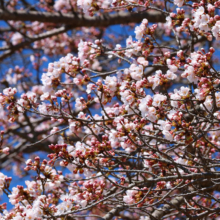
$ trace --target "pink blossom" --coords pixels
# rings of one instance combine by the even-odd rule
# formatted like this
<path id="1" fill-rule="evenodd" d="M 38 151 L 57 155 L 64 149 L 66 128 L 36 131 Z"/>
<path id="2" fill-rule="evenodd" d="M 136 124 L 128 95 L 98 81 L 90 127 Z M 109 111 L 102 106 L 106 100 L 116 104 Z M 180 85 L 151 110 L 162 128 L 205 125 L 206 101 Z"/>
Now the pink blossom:
<path id="1" fill-rule="evenodd" d="M 182 7 L 184 3 L 184 0 L 174 0 L 174 4 L 178 6 L 178 7 Z"/>
<path id="2" fill-rule="evenodd" d="M 15 45 L 16 45 L 22 42 L 23 38 L 23 37 L 19 32 L 15 32 L 17 33 L 14 33 L 11 39 L 12 44 Z"/>
<path id="3" fill-rule="evenodd" d="M 16 94 L 17 93 L 17 89 L 16 88 L 12 88 L 10 87 L 5 89 L 4 88 L 3 93 L 8 96 L 12 96 Z"/>
<path id="4" fill-rule="evenodd" d="M 156 107 L 160 106 L 162 102 L 166 101 L 167 99 L 167 97 L 163 95 L 159 94 L 156 94 L 155 96 L 154 94 L 153 101 L 152 105 Z"/>
<path id="5" fill-rule="evenodd" d="M 138 193 L 138 191 L 134 189 L 137 189 L 135 188 L 132 190 L 127 190 L 126 192 L 126 196 L 123 197 L 123 201 L 128 204 L 134 204 L 135 203 L 135 199 L 134 195 Z"/>
<path id="6" fill-rule="evenodd" d="M 132 64 L 129 69 L 130 71 L 131 77 L 136 80 L 141 80 L 143 75 L 143 66 L 141 65 L 138 66 L 134 64 Z"/>
<path id="7" fill-rule="evenodd" d="M 172 93 L 170 97 L 171 101 L 171 105 L 176 108 L 180 107 L 179 106 L 179 102 L 174 100 L 181 100 L 181 96 L 176 93 L 173 94 Z"/>
<path id="8" fill-rule="evenodd" d="M 214 36 L 216 39 L 216 40 L 220 40 L 220 21 L 217 21 L 213 27 L 212 28 L 212 32 Z"/>
<path id="9" fill-rule="evenodd" d="M 166 78 L 170 80 L 173 80 L 177 78 L 176 74 L 175 74 L 169 70 L 168 70 L 166 74 L 165 75 Z"/>
<path id="10" fill-rule="evenodd" d="M 83 10 L 85 14 L 88 14 L 89 11 L 87 11 L 91 8 L 92 0 L 77 0 L 77 5 L 81 7 L 82 7 Z"/>
<path id="11" fill-rule="evenodd" d="M 169 131 L 165 130 L 162 131 L 162 132 L 167 140 L 172 141 L 173 141 L 173 137 Z"/>
<path id="12" fill-rule="evenodd" d="M 144 32 L 146 28 L 146 25 L 148 25 L 148 20 L 147 19 L 143 19 L 142 23 L 141 24 L 141 25 L 136 27 L 134 33 L 135 31 L 136 36 L 136 39 L 140 41 L 142 39 Z"/>
<path id="13" fill-rule="evenodd" d="M 137 62 L 143 65 L 143 66 L 147 66 L 148 65 L 148 61 L 143 57 L 138 57 Z"/>
<path id="14" fill-rule="evenodd" d="M 213 101 L 212 96 L 207 96 L 204 103 L 204 107 L 201 103 L 200 105 L 205 111 L 207 108 L 208 112 L 209 110 L 210 112 L 213 107 Z"/>
<path id="15" fill-rule="evenodd" d="M 57 127 L 53 127 L 53 128 L 50 133 L 50 134 L 54 134 L 59 131 L 59 128 Z"/>
<path id="16" fill-rule="evenodd" d="M 9 147 L 6 147 L 2 149 L 2 151 L 3 153 L 8 155 L 10 150 Z"/>
<path id="17" fill-rule="evenodd" d="M 117 89 L 117 78 L 115 76 L 111 77 L 107 76 L 105 80 L 104 81 L 106 85 L 110 90 L 110 91 L 114 93 Z"/>

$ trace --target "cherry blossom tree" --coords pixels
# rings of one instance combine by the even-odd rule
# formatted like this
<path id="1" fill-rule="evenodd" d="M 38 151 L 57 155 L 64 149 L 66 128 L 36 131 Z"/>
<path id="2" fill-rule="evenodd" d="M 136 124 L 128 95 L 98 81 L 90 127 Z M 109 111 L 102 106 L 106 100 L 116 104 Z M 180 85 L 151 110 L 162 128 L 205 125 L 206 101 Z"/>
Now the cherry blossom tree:
<path id="1" fill-rule="evenodd" d="M 176 0 L 145 1 L 141 0 L 44 0 L 37 1 L 19 0 L 0 0 L 0 43 L 1 78 L 0 109 L 0 195 L 6 195 L 8 200 L 0 204 L 0 220 L 55 220 L 88 219 L 96 220 L 127 219 L 153 220 L 158 219 L 220 219 L 220 73 L 219 69 L 220 39 L 220 0 L 204 0 L 198 1 Z M 13 185 L 15 179 L 24 177 L 29 178 L 20 185 Z M 13 170 L 14 175 L 9 176 L 7 170 Z"/>

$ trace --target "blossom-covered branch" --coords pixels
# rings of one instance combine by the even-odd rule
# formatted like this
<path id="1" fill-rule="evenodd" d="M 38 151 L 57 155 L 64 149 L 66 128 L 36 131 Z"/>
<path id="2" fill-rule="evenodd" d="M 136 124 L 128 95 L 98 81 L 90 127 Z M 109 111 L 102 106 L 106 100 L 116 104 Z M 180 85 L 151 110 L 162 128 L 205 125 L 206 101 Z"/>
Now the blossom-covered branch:
<path id="1" fill-rule="evenodd" d="M 220 128 L 220 81 L 218 60 L 220 31 L 219 1 L 186 2 L 182 0 L 156 2 L 136 0 L 123 1 L 117 0 L 110 1 L 76 0 L 65 1 L 61 0 L 54 1 L 49 0 L 31 5 L 24 1 L 17 1 L 1 4 L 4 19 L 13 18 L 8 24 L 11 28 L 12 40 L 7 40 L 8 32 L 3 38 L 6 43 L 3 47 L 22 49 L 29 46 L 34 53 L 30 56 L 20 51 L 23 67 L 16 66 L 7 70 L 2 81 L 4 85 L 0 97 L 1 130 L 0 149 L 1 168 L 14 167 L 16 175 L 31 175 L 35 177 L 26 181 L 23 185 L 12 186 L 14 177 L 9 177 L 3 169 L 0 175 L 0 193 L 6 195 L 13 208 L 8 211 L 5 203 L 0 204 L 1 218 L 6 220 L 76 219 L 80 218 L 106 219 L 138 219 L 142 220 L 155 219 L 218 219 L 220 204 L 219 196 L 220 186 L 219 178 Z M 131 25 L 118 34 L 117 29 L 105 28 L 115 24 Z M 155 12 L 157 17 L 141 17 Z M 43 19 L 32 23 L 27 23 L 33 19 Z M 43 50 L 47 56 L 40 56 Z M 60 24 L 55 23 L 60 16 Z M 77 20 L 72 25 L 70 19 Z M 140 22 L 138 25 L 129 22 Z M 37 151 L 44 150 L 44 154 Z"/>

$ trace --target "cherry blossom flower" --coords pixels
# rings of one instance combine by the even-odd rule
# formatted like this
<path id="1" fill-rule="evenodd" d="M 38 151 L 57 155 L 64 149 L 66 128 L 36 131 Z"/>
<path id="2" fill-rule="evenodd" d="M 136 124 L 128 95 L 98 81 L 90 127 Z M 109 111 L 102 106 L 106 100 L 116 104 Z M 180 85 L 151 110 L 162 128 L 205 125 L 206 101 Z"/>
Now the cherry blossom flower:
<path id="1" fill-rule="evenodd" d="M 154 95 L 154 96 L 152 105 L 156 107 L 160 106 L 162 102 L 166 101 L 167 99 L 167 97 L 161 94 L 158 94 Z"/>
<path id="2" fill-rule="evenodd" d="M 178 7 L 182 7 L 184 3 L 184 0 L 174 0 L 174 4 L 178 6 Z"/>
<path id="3" fill-rule="evenodd" d="M 143 19 L 142 23 L 141 24 L 141 25 L 136 27 L 134 33 L 135 31 L 136 36 L 136 39 L 140 41 L 142 39 L 144 32 L 146 28 L 146 25 L 148 25 L 148 20 L 147 19 Z"/>
<path id="4" fill-rule="evenodd" d="M 134 64 L 132 64 L 129 69 L 130 71 L 131 77 L 136 80 L 141 80 L 143 75 L 143 66 L 141 65 L 138 66 Z"/>

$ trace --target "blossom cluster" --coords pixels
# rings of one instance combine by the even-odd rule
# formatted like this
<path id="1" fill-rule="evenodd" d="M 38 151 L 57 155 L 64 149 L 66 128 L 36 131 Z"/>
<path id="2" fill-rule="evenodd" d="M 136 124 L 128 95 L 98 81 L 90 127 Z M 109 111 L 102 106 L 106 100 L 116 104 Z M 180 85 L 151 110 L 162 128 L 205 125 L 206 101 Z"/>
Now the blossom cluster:
<path id="1" fill-rule="evenodd" d="M 75 0 L 68 1 L 58 0 L 51 7 L 48 1 L 41 1 L 41 9 L 51 12 L 55 11 L 80 13 L 99 19 L 98 15 L 109 10 L 121 10 L 128 11 L 145 9 L 150 13 L 155 12 L 158 18 L 162 15 L 163 25 L 145 18 L 134 29 L 135 40 L 130 36 L 122 42 L 106 44 L 107 38 L 96 40 L 86 38 L 74 41 L 65 33 L 34 42 L 35 50 L 43 47 L 46 54 L 64 56 L 55 61 L 51 61 L 38 79 L 42 85 L 28 87 L 31 80 L 22 76 L 24 68 L 17 66 L 7 72 L 6 83 L 11 84 L 0 93 L 0 120 L 1 130 L 0 149 L 3 166 L 12 156 L 20 166 L 25 158 L 22 152 L 30 152 L 47 147 L 47 159 L 36 155 L 29 158 L 22 172 L 35 175 L 32 180 L 25 181 L 25 185 L 10 187 L 11 178 L 0 172 L 0 194 L 6 193 L 13 208 L 7 212 L 5 205 L 0 205 L 1 219 L 8 220 L 28 220 L 82 218 L 103 218 L 108 220 L 117 215 L 126 220 L 127 213 L 135 219 L 157 219 L 198 218 L 217 219 L 220 205 L 218 196 L 215 192 L 219 190 L 220 110 L 220 80 L 215 58 L 216 52 L 213 46 L 205 49 L 200 46 L 206 39 L 210 45 L 220 39 L 220 18 L 216 13 L 220 5 L 218 1 L 193 3 L 182 0 L 167 3 L 165 8 L 162 2 L 138 1 L 111 1 Z M 24 25 L 29 35 L 34 36 L 53 26 L 49 24 L 39 25 L 35 22 L 32 29 L 29 25 Z M 10 41 L 13 47 L 18 47 L 21 42 L 25 41 L 25 35 L 15 31 Z M 29 58 L 36 71 L 40 71 L 40 66 L 35 56 Z M 75 42 L 77 42 L 78 54 L 69 53 L 72 44 L 76 47 Z M 173 43 L 161 42 L 161 32 Z M 10 22 L 19 30 L 22 26 L 22 22 Z M 171 13 L 167 8 L 174 4 L 179 7 Z M 21 87 L 15 88 L 16 83 L 21 83 Z M 43 57 L 40 62 L 47 61 Z"/>

